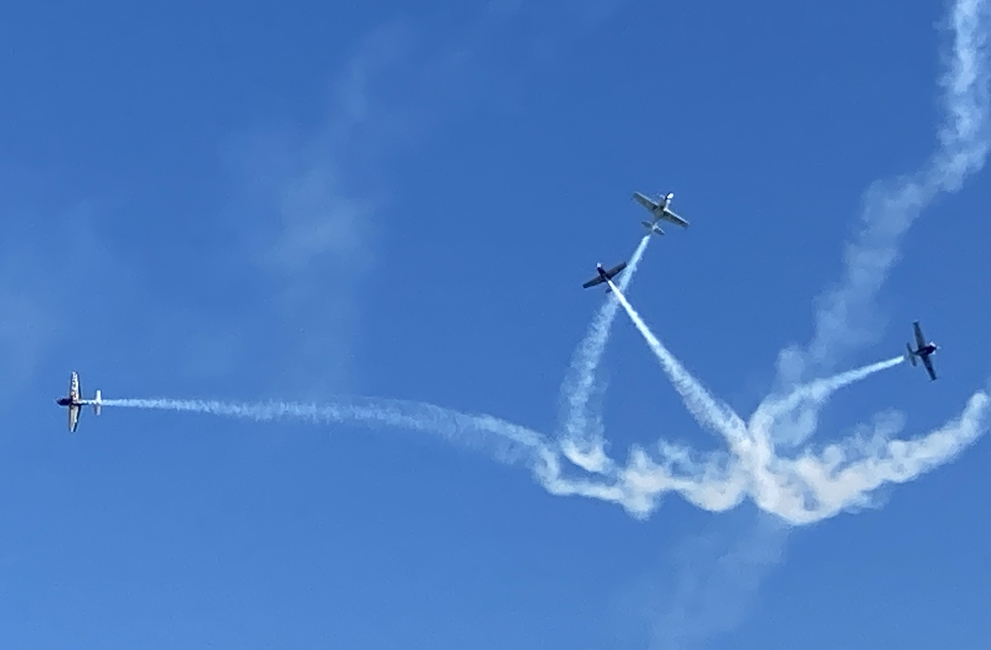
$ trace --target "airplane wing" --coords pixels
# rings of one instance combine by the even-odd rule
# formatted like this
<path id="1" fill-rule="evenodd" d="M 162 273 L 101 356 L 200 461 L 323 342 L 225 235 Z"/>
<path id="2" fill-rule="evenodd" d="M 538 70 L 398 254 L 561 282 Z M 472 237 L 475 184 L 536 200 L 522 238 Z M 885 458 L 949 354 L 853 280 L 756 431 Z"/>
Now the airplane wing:
<path id="1" fill-rule="evenodd" d="M 81 396 L 78 375 L 76 372 L 72 372 L 70 382 L 69 392 L 69 396 L 74 400 L 79 400 Z"/>
<path id="2" fill-rule="evenodd" d="M 674 223 L 683 227 L 689 227 L 689 222 L 675 213 L 670 210 L 665 210 L 663 218 L 670 222 Z"/>
<path id="3" fill-rule="evenodd" d="M 921 329 L 918 321 L 913 323 L 915 337 L 917 345 L 917 349 L 924 347 L 927 343 Z"/>
<path id="4" fill-rule="evenodd" d="M 927 355 L 922 358 L 922 361 L 932 381 L 937 379 L 932 363 L 931 357 Z"/>
<path id="5" fill-rule="evenodd" d="M 591 280 L 590 280 L 583 284 L 583 288 L 589 288 L 595 286 L 604 282 L 603 278 L 601 276 L 597 276 Z"/>
<path id="6" fill-rule="evenodd" d="M 611 279 L 617 275 L 624 270 L 627 266 L 627 262 L 623 262 L 606 271 L 606 275 Z"/>
<path id="7" fill-rule="evenodd" d="M 70 432 L 74 433 L 77 429 L 78 423 L 81 407 L 76 405 L 70 405 L 68 409 L 68 417 L 69 419 L 68 424 Z"/>
<path id="8" fill-rule="evenodd" d="M 639 192 L 635 192 L 632 197 L 647 209 L 652 212 L 657 208 L 658 204 L 646 196 Z"/>

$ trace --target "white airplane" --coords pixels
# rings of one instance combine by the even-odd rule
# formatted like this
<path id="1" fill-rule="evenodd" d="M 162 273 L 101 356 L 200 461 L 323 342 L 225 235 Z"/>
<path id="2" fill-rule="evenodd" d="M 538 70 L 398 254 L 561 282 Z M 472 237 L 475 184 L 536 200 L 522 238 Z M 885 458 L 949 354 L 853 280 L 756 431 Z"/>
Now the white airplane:
<path id="1" fill-rule="evenodd" d="M 688 227 L 690 223 L 670 210 L 669 205 L 675 194 L 669 193 L 655 201 L 640 192 L 634 192 L 633 197 L 651 213 L 652 217 L 651 221 L 645 221 L 641 222 L 648 232 L 658 235 L 663 235 L 664 231 L 657 226 L 657 222 L 662 219 L 683 227 Z"/>
<path id="2" fill-rule="evenodd" d="M 100 414 L 102 403 L 101 390 L 96 390 L 94 400 L 88 400 L 82 399 L 78 375 L 74 370 L 71 374 L 69 390 L 68 396 L 57 399 L 57 405 L 68 407 L 68 424 L 70 432 L 74 433 L 77 429 L 79 417 L 81 413 L 82 406 L 88 405 L 92 406 L 96 415 Z"/>

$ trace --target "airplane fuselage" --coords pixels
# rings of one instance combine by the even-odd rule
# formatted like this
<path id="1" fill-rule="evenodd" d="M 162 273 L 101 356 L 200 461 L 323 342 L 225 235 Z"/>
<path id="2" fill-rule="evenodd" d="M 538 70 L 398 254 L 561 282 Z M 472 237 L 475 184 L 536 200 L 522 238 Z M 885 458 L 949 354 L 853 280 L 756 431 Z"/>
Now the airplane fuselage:
<path id="1" fill-rule="evenodd" d="M 909 347 L 911 355 L 920 359 L 924 362 L 928 362 L 929 357 L 933 355 L 938 349 L 938 347 L 935 343 L 931 342 L 922 346 L 921 346 L 914 350 Z"/>
<path id="2" fill-rule="evenodd" d="M 664 197 L 657 201 L 656 205 L 650 209 L 650 211 L 655 220 L 664 219 L 670 199 Z"/>
<path id="3" fill-rule="evenodd" d="M 916 359 L 920 359 L 931 380 L 936 380 L 937 376 L 930 358 L 940 347 L 933 341 L 927 341 L 921 329 L 919 321 L 913 322 L 915 348 L 913 349 L 911 342 L 906 344 L 907 350 L 906 360 L 910 362 L 913 366 L 917 365 Z"/>
<path id="4" fill-rule="evenodd" d="M 66 407 L 68 411 L 69 429 L 70 432 L 75 432 L 78 424 L 83 406 L 92 406 L 95 414 L 99 415 L 103 404 L 100 390 L 95 391 L 95 397 L 91 400 L 83 399 L 77 372 L 72 372 L 70 376 L 69 389 L 68 394 L 55 400 L 57 405 L 61 407 Z"/>

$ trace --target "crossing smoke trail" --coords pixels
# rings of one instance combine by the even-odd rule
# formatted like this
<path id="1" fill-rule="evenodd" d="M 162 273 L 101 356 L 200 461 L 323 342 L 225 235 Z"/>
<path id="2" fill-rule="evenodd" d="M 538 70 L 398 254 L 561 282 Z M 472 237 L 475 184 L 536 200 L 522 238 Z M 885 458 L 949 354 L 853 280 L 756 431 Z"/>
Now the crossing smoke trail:
<path id="1" fill-rule="evenodd" d="M 828 446 L 818 454 L 808 451 L 795 459 L 776 456 L 772 445 L 757 444 L 760 430 L 745 430 L 746 439 L 730 441 L 731 451 L 703 454 L 665 442 L 658 443 L 654 456 L 635 446 L 625 468 L 610 462 L 610 467 L 592 479 L 576 480 L 562 478 L 561 453 L 539 432 L 492 416 L 463 413 L 429 404 L 373 398 L 343 400 L 330 406 L 287 403 L 238 404 L 215 401 L 160 399 L 103 399 L 103 406 L 192 412 L 263 421 L 294 419 L 321 424 L 357 422 L 372 426 L 396 427 L 440 435 L 450 440 L 474 446 L 487 441 L 502 462 L 526 464 L 542 486 L 552 494 L 582 496 L 619 504 L 633 516 L 644 519 L 656 509 L 665 495 L 674 492 L 700 508 L 718 513 L 733 508 L 748 496 L 763 510 L 793 524 L 808 524 L 837 514 L 848 508 L 869 504 L 871 492 L 887 483 L 904 483 L 945 462 L 985 433 L 991 397 L 981 391 L 972 396 L 962 416 L 929 435 L 913 440 L 890 440 L 899 427 L 878 428 L 871 437 L 861 437 Z M 867 368 L 835 377 L 829 387 L 802 388 L 822 400 L 830 390 L 869 375 Z M 873 366 L 875 372 L 890 365 L 886 362 Z M 687 373 L 686 386 L 695 382 Z M 696 407 L 707 407 L 703 399 Z"/>
<path id="2" fill-rule="evenodd" d="M 601 472 L 607 468 L 609 461 L 603 452 L 604 428 L 599 414 L 591 412 L 589 404 L 595 386 L 597 369 L 602 358 L 619 304 L 612 297 L 608 297 L 593 319 L 585 336 L 576 350 L 561 388 L 567 408 L 562 416 L 564 429 L 561 441 L 562 453 L 574 464 L 590 472 Z M 620 276 L 619 287 L 625 290 L 633 278 L 652 236 L 648 234 L 643 237 L 630 259 L 624 274 Z"/>
<path id="3" fill-rule="evenodd" d="M 902 362 L 900 357 L 799 386 L 783 398 L 769 398 L 756 409 L 748 425 L 728 406 L 714 398 L 664 347 L 616 286 L 613 292 L 653 351 L 692 414 L 700 422 L 725 437 L 729 451 L 701 454 L 685 447 L 659 441 L 652 453 L 634 446 L 624 467 L 600 453 L 608 460 L 592 478 L 576 480 L 563 477 L 562 452 L 540 432 L 488 415 L 464 413 L 425 403 L 373 398 L 353 398 L 326 405 L 272 402 L 255 405 L 197 400 L 153 399 L 103 399 L 103 406 L 193 412 L 263 421 L 294 419 L 320 424 L 353 423 L 428 432 L 473 447 L 487 442 L 502 462 L 526 464 L 540 484 L 551 494 L 581 496 L 616 503 L 638 518 L 647 518 L 668 494 L 675 493 L 700 508 L 716 513 L 732 509 L 748 496 L 761 509 L 794 525 L 814 523 L 853 507 L 869 506 L 872 493 L 886 483 L 905 483 L 951 459 L 985 432 L 991 406 L 991 397 L 980 390 L 972 396 L 960 417 L 924 437 L 907 440 L 891 439 L 902 428 L 899 421 L 880 421 L 871 433 L 830 445 L 816 453 L 809 449 L 796 457 L 779 456 L 769 433 L 775 422 L 799 406 L 813 401 L 820 408 L 834 391 Z"/>
<path id="4" fill-rule="evenodd" d="M 722 433 L 730 447 L 731 459 L 720 467 L 712 455 L 694 466 L 694 473 L 721 479 L 710 481 L 702 492 L 709 498 L 717 495 L 721 504 L 732 507 L 748 494 L 761 509 L 794 524 L 807 524 L 831 517 L 848 508 L 869 505 L 871 493 L 886 483 L 904 483 L 948 461 L 987 430 L 991 398 L 984 390 L 972 395 L 960 417 L 924 437 L 910 440 L 891 440 L 901 428 L 901 421 L 889 419 L 878 422 L 872 434 L 829 445 L 818 453 L 808 449 L 795 459 L 778 455 L 769 432 L 777 420 L 810 403 L 820 409 L 834 391 L 901 363 L 905 358 L 897 357 L 794 388 L 791 393 L 782 398 L 769 397 L 759 405 L 747 426 L 729 406 L 715 400 L 706 390 L 664 347 L 617 287 L 613 287 L 618 299 L 659 361 L 692 415 L 703 425 Z M 671 486 L 671 468 L 680 461 L 690 464 L 685 450 L 659 445 L 662 462 L 656 463 L 641 451 L 631 462 L 634 489 L 627 489 L 626 508 L 643 517 L 656 507 L 656 501 Z M 690 501 L 711 510 L 718 510 L 715 502 L 697 502 L 683 490 L 679 490 Z"/>
<path id="5" fill-rule="evenodd" d="M 793 377 L 787 390 L 764 399 L 748 422 L 708 392 L 661 343 L 623 295 L 649 240 L 645 238 L 635 252 L 627 273 L 601 309 L 573 361 L 565 385 L 568 407 L 562 440 L 556 444 L 539 432 L 491 416 L 462 413 L 428 404 L 371 398 L 344 400 L 325 406 L 286 403 L 244 404 L 188 400 L 104 400 L 103 405 L 207 413 L 262 421 L 292 418 L 318 423 L 352 422 L 429 432 L 465 443 L 493 442 L 501 460 L 526 463 L 544 488 L 556 495 L 579 495 L 619 504 L 636 517 L 649 517 L 666 494 L 677 494 L 699 507 L 716 512 L 727 510 L 749 497 L 761 509 L 795 525 L 817 522 L 848 509 L 871 504 L 871 495 L 882 485 L 907 482 L 951 459 L 987 431 L 991 400 L 986 390 L 972 394 L 960 416 L 925 436 L 895 440 L 903 425 L 900 418 L 879 419 L 865 433 L 815 450 L 807 448 L 789 456 L 780 454 L 781 429 L 788 429 L 805 414 L 817 414 L 835 391 L 899 363 L 900 357 L 800 386 Z M 600 418 L 587 407 L 617 306 L 622 304 L 696 421 L 725 438 L 728 450 L 705 454 L 660 440 L 651 451 L 634 446 L 624 466 L 606 456 Z M 984 60 L 984 0 L 961 0 L 954 5 L 951 20 L 955 33 L 951 70 L 944 81 L 950 118 L 941 133 L 941 149 L 924 178 L 930 193 L 955 189 L 966 175 L 981 167 L 987 154 L 987 77 Z M 847 256 L 848 281 L 825 302 L 828 308 L 821 310 L 816 340 L 829 342 L 812 347 L 814 360 L 827 358 L 815 350 L 831 350 L 838 324 L 875 292 L 893 262 L 898 240 L 924 202 L 915 178 L 902 186 L 909 189 L 887 202 L 879 218 L 868 209 L 866 233 Z M 578 480 L 563 478 L 563 460 L 589 469 L 589 477 Z"/>

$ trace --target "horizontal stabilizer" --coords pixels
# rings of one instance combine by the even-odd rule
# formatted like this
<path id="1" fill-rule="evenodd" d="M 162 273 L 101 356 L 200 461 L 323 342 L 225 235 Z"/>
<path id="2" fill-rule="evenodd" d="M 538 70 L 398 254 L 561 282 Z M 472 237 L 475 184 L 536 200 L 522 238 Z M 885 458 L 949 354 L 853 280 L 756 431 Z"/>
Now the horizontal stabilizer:
<path id="1" fill-rule="evenodd" d="M 907 350 L 908 352 L 906 356 L 913 366 L 917 366 L 916 356 L 912 349 L 910 344 L 906 344 Z"/>
<path id="2" fill-rule="evenodd" d="M 655 225 L 648 221 L 641 221 L 642 224 L 648 232 L 658 235 L 665 235 L 664 231 Z"/>
<path id="3" fill-rule="evenodd" d="M 100 390 L 96 390 L 95 397 L 92 404 L 95 415 L 100 415 L 101 411 L 102 403 L 102 396 Z"/>

